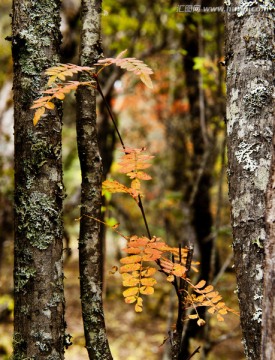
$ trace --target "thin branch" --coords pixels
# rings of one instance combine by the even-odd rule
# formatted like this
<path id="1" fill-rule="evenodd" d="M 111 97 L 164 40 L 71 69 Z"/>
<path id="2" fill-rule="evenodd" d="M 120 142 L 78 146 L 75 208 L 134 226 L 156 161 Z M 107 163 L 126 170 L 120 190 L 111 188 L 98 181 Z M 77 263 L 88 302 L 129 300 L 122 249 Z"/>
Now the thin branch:
<path id="1" fill-rule="evenodd" d="M 112 121 L 121 144 L 124 150 L 125 150 L 125 146 L 118 128 L 117 123 L 108 103 L 102 91 L 98 78 L 97 74 L 93 74 L 93 76 L 96 81 L 97 85 L 97 89 L 99 92 L 106 107 Z"/>
<path id="2" fill-rule="evenodd" d="M 200 347 L 200 345 L 192 354 L 185 359 L 183 360 L 189 360 L 197 353 L 199 353 Z"/>

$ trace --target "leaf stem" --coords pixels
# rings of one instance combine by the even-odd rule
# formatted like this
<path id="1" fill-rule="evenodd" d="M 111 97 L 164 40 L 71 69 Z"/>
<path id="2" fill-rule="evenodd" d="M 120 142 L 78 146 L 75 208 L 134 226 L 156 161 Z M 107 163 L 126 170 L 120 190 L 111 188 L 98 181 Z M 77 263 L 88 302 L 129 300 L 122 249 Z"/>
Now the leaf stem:
<path id="1" fill-rule="evenodd" d="M 126 148 L 125 145 L 123 141 L 117 125 L 114 115 L 111 110 L 109 105 L 102 91 L 98 78 L 97 74 L 93 74 L 93 78 L 94 78 L 97 84 L 97 89 L 99 92 L 106 107 L 112 121 L 121 144 L 125 152 Z"/>
<path id="2" fill-rule="evenodd" d="M 148 224 L 146 217 L 146 216 L 143 206 L 142 200 L 140 195 L 138 195 L 138 205 L 141 211 L 145 225 L 149 239 L 151 240 L 152 238 L 152 236 L 151 236 Z"/>
<path id="3" fill-rule="evenodd" d="M 109 105 L 102 91 L 98 78 L 97 74 L 93 74 L 93 76 L 97 84 L 97 88 L 101 96 L 109 114 L 115 128 L 115 130 L 119 138 L 121 144 L 126 155 L 126 148 L 118 128 L 114 115 L 111 110 Z M 151 233 L 150 232 L 143 205 L 142 200 L 140 195 L 138 195 L 138 205 L 141 211 L 144 222 L 146 228 L 147 234 L 150 240 L 152 239 Z"/>

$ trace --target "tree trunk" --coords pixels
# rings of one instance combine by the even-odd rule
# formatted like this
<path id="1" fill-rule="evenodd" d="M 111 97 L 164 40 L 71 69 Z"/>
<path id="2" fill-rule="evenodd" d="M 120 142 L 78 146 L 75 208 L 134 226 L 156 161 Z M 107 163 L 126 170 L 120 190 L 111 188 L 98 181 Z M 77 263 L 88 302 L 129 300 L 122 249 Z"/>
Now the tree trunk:
<path id="1" fill-rule="evenodd" d="M 267 214 L 266 218 L 267 234 L 267 238 L 265 242 L 265 256 L 264 279 L 263 313 L 262 326 L 262 360 L 266 360 L 275 359 L 275 350 L 274 346 L 275 342 L 275 296 L 274 298 L 275 290 L 275 214 L 275 131 L 275 125 L 273 131 L 273 146 L 272 163 L 271 174 L 267 194 Z"/>
<path id="2" fill-rule="evenodd" d="M 89 217 L 100 219 L 101 199 L 102 163 L 98 146 L 96 127 L 96 95 L 95 90 L 82 87 L 77 92 L 77 135 L 78 149 L 82 175 L 81 206 L 81 216 L 79 246 L 80 280 L 81 292 L 82 313 L 83 317 L 86 346 L 90 359 L 97 360 L 112 359 L 106 334 L 102 301 L 103 257 L 102 243 L 99 236 L 100 226 L 99 222 Z M 82 66 L 91 66 L 101 57 L 100 32 L 100 23 L 101 1 L 93 0 L 82 0 L 82 27 L 81 56 L 80 61 Z M 85 76 L 82 75 L 81 80 L 85 80 Z"/>
<path id="3" fill-rule="evenodd" d="M 273 123 L 272 94 L 272 45 L 274 20 L 272 11 L 262 12 L 272 8 L 271 1 L 257 5 L 253 2 L 232 1 L 230 6 L 239 7 L 238 11 L 226 13 L 226 53 L 227 79 L 227 121 L 229 194 L 231 206 L 231 219 L 233 231 L 233 241 L 235 268 L 237 279 L 243 341 L 246 357 L 253 360 L 260 359 L 261 345 L 261 322 L 262 314 L 264 245 L 266 240 L 265 215 L 266 211 L 265 199 L 269 178 L 271 158 Z M 247 13 L 252 6 L 257 12 Z"/>
<path id="4" fill-rule="evenodd" d="M 49 111 L 35 128 L 32 123 L 33 111 L 29 110 L 33 100 L 40 96 L 39 92 L 45 82 L 41 72 L 59 61 L 58 53 L 61 39 L 59 30 L 60 22 L 59 11 L 60 5 L 59 1 L 46 0 L 42 2 L 28 0 L 22 1 L 14 0 L 12 24 L 13 28 L 12 46 L 14 65 L 14 88 L 15 127 L 15 249 L 14 290 L 15 299 L 14 320 L 14 359 L 64 359 L 64 305 L 63 282 L 62 243 L 63 229 L 61 215 L 63 194 L 61 152 L 61 110 Z"/>

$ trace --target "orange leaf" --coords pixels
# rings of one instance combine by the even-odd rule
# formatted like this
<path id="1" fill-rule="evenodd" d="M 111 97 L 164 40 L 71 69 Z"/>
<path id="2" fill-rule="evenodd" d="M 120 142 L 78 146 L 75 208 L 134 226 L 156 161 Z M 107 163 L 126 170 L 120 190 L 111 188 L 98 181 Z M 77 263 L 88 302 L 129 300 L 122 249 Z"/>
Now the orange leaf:
<path id="1" fill-rule="evenodd" d="M 59 92 L 55 94 L 55 97 L 60 100 L 63 100 L 65 98 L 65 94 L 61 92 Z"/>
<path id="2" fill-rule="evenodd" d="M 212 292 L 214 288 L 212 285 L 208 285 L 205 289 L 202 290 L 203 294 L 204 293 Z"/>
<path id="3" fill-rule="evenodd" d="M 196 289 L 200 289 L 204 287 L 206 285 L 206 281 L 205 280 L 201 280 L 195 287 Z"/>
<path id="4" fill-rule="evenodd" d="M 123 251 L 130 254 L 138 254 L 142 251 L 138 248 L 130 247 L 128 248 L 124 248 Z"/>
<path id="5" fill-rule="evenodd" d="M 120 259 L 120 262 L 123 264 L 128 264 L 139 263 L 141 261 L 142 257 L 139 255 L 130 255 L 132 256 L 128 256 Z"/>

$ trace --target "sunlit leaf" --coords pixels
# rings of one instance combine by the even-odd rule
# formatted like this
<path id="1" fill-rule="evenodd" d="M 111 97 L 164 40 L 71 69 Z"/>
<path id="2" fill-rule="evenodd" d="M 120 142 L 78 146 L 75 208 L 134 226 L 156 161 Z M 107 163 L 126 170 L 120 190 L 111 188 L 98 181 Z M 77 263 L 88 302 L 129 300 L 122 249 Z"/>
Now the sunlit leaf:
<path id="1" fill-rule="evenodd" d="M 33 125 L 36 126 L 41 117 L 45 112 L 45 107 L 40 107 L 42 108 L 37 109 L 34 116 L 33 121 Z"/>
<path id="2" fill-rule="evenodd" d="M 130 255 L 132 256 L 128 256 L 120 259 L 120 261 L 122 264 L 126 264 L 139 263 L 141 261 L 142 257 L 139 255 Z"/>
<path id="3" fill-rule="evenodd" d="M 119 272 L 120 270 L 120 273 L 128 272 L 138 270 L 141 268 L 141 264 L 140 263 L 136 263 L 134 264 L 129 264 L 121 266 Z"/>
<path id="4" fill-rule="evenodd" d="M 192 319 L 197 319 L 199 317 L 198 314 L 192 314 L 187 316 L 189 317 L 187 318 Z"/>
<path id="5" fill-rule="evenodd" d="M 202 319 L 201 318 L 199 319 L 198 320 L 197 322 L 198 326 L 204 326 L 206 322 Z"/>
<path id="6" fill-rule="evenodd" d="M 201 280 L 194 288 L 198 289 L 202 289 L 206 284 L 206 281 L 205 280 Z"/>
<path id="7" fill-rule="evenodd" d="M 132 303 L 136 302 L 137 298 L 134 296 L 130 296 L 125 298 L 125 303 Z"/>
<path id="8" fill-rule="evenodd" d="M 131 287 L 129 288 L 124 291 L 123 290 L 123 295 L 126 299 L 126 297 L 130 297 L 136 295 L 139 291 L 138 287 Z"/>
<path id="9" fill-rule="evenodd" d="M 148 287 L 146 286 L 142 286 L 140 289 L 140 293 L 146 295 L 150 295 L 154 293 L 154 288 L 149 286 Z"/>
<path id="10" fill-rule="evenodd" d="M 149 286 L 153 286 L 158 282 L 153 278 L 142 278 L 140 282 L 141 282 L 142 285 Z"/>

